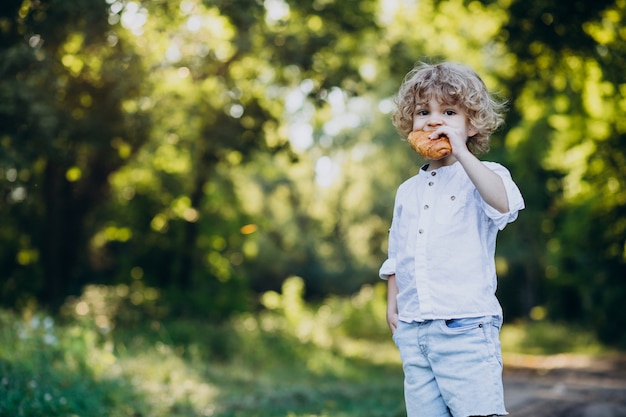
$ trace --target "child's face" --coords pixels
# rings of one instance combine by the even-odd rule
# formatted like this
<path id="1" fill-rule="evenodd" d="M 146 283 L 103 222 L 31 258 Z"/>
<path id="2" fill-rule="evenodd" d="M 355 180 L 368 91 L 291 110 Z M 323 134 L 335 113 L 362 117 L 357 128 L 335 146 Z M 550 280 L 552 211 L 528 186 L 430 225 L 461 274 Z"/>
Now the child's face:
<path id="1" fill-rule="evenodd" d="M 417 103 L 413 116 L 413 130 L 433 131 L 444 126 L 465 135 L 466 138 L 477 133 L 469 122 L 468 116 L 460 106 L 442 103 L 433 97 L 426 102 Z"/>

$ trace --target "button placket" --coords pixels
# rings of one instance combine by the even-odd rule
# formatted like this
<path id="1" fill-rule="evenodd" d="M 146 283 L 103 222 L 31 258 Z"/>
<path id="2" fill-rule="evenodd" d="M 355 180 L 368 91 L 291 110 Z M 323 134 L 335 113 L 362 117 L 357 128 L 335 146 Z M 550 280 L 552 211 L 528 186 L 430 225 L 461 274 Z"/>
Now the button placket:
<path id="1" fill-rule="evenodd" d="M 430 279 L 427 266 L 428 252 L 428 242 L 430 230 L 434 221 L 435 210 L 433 205 L 435 202 L 435 178 L 436 172 L 432 171 L 422 184 L 419 202 L 419 218 L 413 233 L 416 233 L 415 252 L 415 273 L 416 285 L 419 289 L 418 296 L 420 308 L 420 312 L 428 314 L 432 313 L 432 296 L 430 286 Z"/>
<path id="2" fill-rule="evenodd" d="M 421 211 L 418 224 L 418 235 L 423 236 L 431 223 L 431 218 L 433 210 L 432 209 L 435 196 L 434 184 L 434 180 L 429 180 L 427 183 L 428 186 L 424 188 L 424 192 L 422 194 L 422 201 L 420 201 L 421 207 Z M 437 172 L 431 171 L 431 176 Z"/>

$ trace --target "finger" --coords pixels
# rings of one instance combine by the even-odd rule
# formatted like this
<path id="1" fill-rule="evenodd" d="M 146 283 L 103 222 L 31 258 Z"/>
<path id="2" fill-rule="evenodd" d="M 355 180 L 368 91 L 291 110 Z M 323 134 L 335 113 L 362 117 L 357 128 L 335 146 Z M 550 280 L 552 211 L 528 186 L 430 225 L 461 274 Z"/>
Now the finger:
<path id="1" fill-rule="evenodd" d="M 447 137 L 448 136 L 441 128 L 434 131 L 429 136 L 430 139 L 434 140 L 438 139 L 443 136 Z"/>

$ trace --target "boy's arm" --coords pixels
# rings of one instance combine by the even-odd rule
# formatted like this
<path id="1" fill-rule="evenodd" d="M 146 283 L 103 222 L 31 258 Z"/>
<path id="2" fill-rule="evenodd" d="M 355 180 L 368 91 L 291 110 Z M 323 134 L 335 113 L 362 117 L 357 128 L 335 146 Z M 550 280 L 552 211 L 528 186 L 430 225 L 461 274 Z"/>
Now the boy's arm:
<path id="1" fill-rule="evenodd" d="M 468 152 L 461 152 L 455 156 L 463 167 L 469 177 L 486 203 L 500 212 L 505 213 L 509 212 L 509 207 L 506 189 L 500 176 L 487 167 L 474 155 Z"/>
<path id="2" fill-rule="evenodd" d="M 398 291 L 395 274 L 389 276 L 388 279 L 387 304 L 387 322 L 392 334 L 395 333 L 398 323 L 398 318 L 397 297 Z"/>

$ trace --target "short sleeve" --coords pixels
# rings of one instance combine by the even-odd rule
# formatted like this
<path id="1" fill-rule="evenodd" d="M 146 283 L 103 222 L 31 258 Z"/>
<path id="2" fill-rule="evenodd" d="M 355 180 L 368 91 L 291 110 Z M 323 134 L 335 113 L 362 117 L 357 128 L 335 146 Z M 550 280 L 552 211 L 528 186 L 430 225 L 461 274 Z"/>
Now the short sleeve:
<path id="1" fill-rule="evenodd" d="M 396 263 L 395 259 L 393 259 L 387 258 L 382 265 L 379 271 L 379 277 L 384 280 L 388 280 L 390 276 L 394 275 L 396 270 Z"/>
<path id="2" fill-rule="evenodd" d="M 513 180 L 509 171 L 503 166 L 497 163 L 491 162 L 484 162 L 485 165 L 498 175 L 500 176 L 504 184 L 507 195 L 509 210 L 507 213 L 502 213 L 489 205 L 483 200 L 483 209 L 486 214 L 496 225 L 500 230 L 504 229 L 508 223 L 515 221 L 517 219 L 519 211 L 525 208 L 525 204 L 523 198 L 519 189 Z"/>

